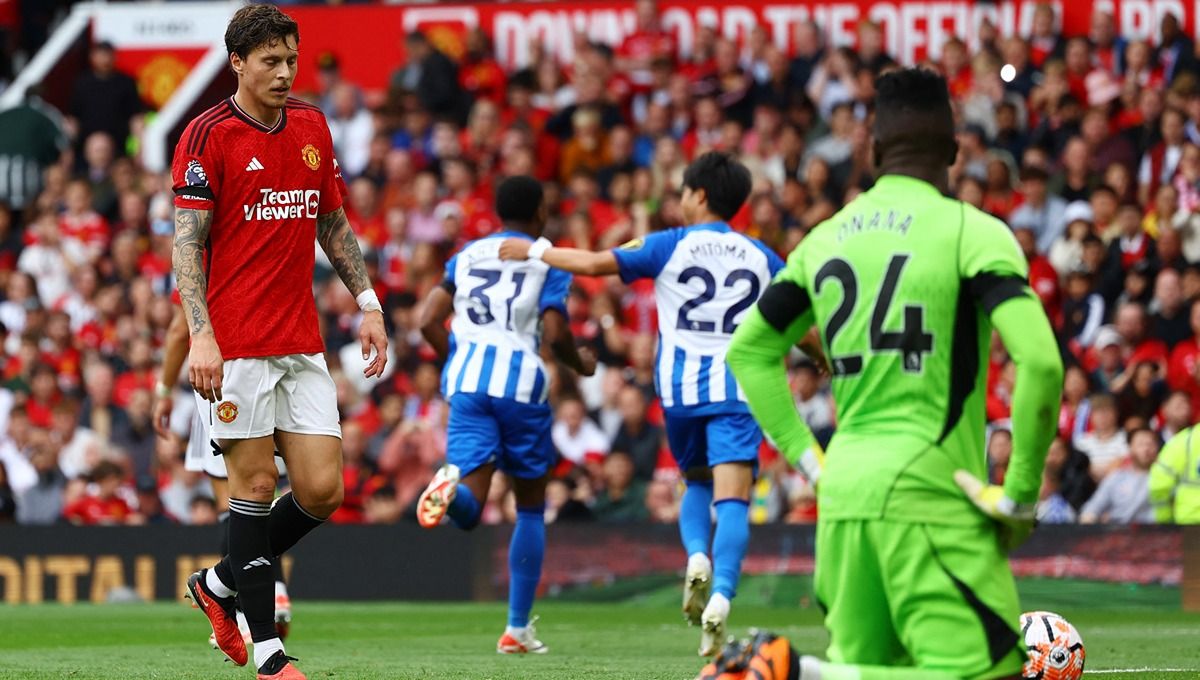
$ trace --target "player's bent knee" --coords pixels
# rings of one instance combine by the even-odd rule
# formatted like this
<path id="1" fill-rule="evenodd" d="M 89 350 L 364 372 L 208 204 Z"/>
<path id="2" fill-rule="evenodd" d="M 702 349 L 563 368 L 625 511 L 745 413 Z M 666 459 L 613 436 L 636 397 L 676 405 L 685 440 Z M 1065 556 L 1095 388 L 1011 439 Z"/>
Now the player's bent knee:
<path id="1" fill-rule="evenodd" d="M 311 488 L 302 490 L 298 488 L 293 488 L 293 493 L 302 508 L 307 512 L 315 517 L 326 518 L 339 508 L 344 498 L 344 488 L 338 479 L 336 484 L 324 484 L 319 488 Z"/>

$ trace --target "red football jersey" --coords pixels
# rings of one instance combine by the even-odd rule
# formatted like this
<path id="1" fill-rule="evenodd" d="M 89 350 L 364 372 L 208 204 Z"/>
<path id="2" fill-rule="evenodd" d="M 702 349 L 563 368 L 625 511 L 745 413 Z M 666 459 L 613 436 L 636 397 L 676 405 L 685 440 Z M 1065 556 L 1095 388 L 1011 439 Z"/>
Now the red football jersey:
<path id="1" fill-rule="evenodd" d="M 176 147 L 172 171 L 176 207 L 213 211 L 213 221 L 207 246 L 208 304 L 216 339 L 224 359 L 320 353 L 324 350 L 312 291 L 317 217 L 342 207 L 345 186 L 333 154 L 332 140 L 321 109 L 291 97 L 275 126 L 268 128 L 245 113 L 230 97 L 190 122 Z"/>

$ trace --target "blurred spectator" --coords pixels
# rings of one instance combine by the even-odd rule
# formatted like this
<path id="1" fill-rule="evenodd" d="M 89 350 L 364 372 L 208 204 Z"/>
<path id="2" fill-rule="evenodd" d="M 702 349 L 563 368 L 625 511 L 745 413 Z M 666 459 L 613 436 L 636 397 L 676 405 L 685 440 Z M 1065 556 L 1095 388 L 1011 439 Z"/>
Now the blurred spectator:
<path id="1" fill-rule="evenodd" d="M 635 0 L 635 31 L 626 36 L 617 49 L 617 65 L 620 70 L 626 72 L 635 86 L 646 86 L 652 82 L 651 67 L 656 59 L 675 59 L 677 45 L 673 34 L 663 29 L 660 22 L 660 15 L 657 0 Z"/>
<path id="2" fill-rule="evenodd" d="M 1111 326 L 1103 326 L 1097 330 L 1093 347 L 1096 366 L 1089 377 L 1091 382 L 1096 388 L 1105 392 L 1111 391 L 1112 386 L 1123 372 L 1124 368 L 1122 353 L 1122 343 L 1120 334 Z"/>
<path id="3" fill-rule="evenodd" d="M 1160 133 L 1162 138 L 1143 155 L 1138 170 L 1138 201 L 1143 205 L 1148 204 L 1161 185 L 1170 184 L 1174 176 L 1183 152 L 1183 146 L 1186 140 L 1185 129 L 1186 115 L 1178 109 L 1169 108 L 1162 113 Z"/>
<path id="4" fill-rule="evenodd" d="M 1186 392 L 1175 391 L 1170 394 L 1164 402 L 1161 413 L 1161 422 L 1159 432 L 1160 440 L 1166 441 L 1185 429 L 1193 422 L 1193 411 L 1190 397 Z"/>
<path id="5" fill-rule="evenodd" d="M 1052 443 L 1047 453 L 1036 512 L 1038 522 L 1046 524 L 1067 524 L 1076 522 L 1077 513 L 1061 492 L 1063 473 L 1068 454 L 1068 448 L 1062 439 L 1056 438 Z"/>
<path id="6" fill-rule="evenodd" d="M 1065 226 L 1065 214 L 1067 203 L 1062 197 L 1048 193 L 1047 186 L 1048 175 L 1044 169 L 1037 167 L 1025 167 L 1021 173 L 1021 192 L 1025 198 L 1025 203 L 1015 209 L 1008 220 L 1014 229 L 1027 228 L 1035 234 L 1038 253 L 1046 253 L 1062 233 Z"/>
<path id="7" fill-rule="evenodd" d="M 385 485 L 374 490 L 364 503 L 364 521 L 369 524 L 394 524 L 400 521 L 406 507 L 397 502 L 396 488 Z"/>
<path id="8" fill-rule="evenodd" d="M 1163 341 L 1170 350 L 1192 335 L 1189 314 L 1182 290 L 1181 275 L 1173 269 L 1165 268 L 1159 272 L 1154 284 L 1154 294 L 1150 307 L 1152 315 L 1151 323 L 1155 336 Z"/>
<path id="9" fill-rule="evenodd" d="M 107 461 L 103 461 L 96 465 L 91 472 L 88 493 L 63 509 L 63 517 L 72 524 L 93 525 L 117 525 L 127 523 L 134 513 L 127 501 L 118 494 L 123 482 L 124 472 L 117 464 Z"/>
<path id="10" fill-rule="evenodd" d="M 17 511 L 17 521 L 22 524 L 40 525 L 53 524 L 62 517 L 67 479 L 60 469 L 58 457 L 58 448 L 44 431 L 36 430 L 31 435 L 27 449 L 30 461 L 37 475 L 36 483 L 16 495 Z"/>
<path id="11" fill-rule="evenodd" d="M 192 506 L 195 498 L 202 496 L 212 498 L 214 494 L 211 483 L 203 472 L 186 470 L 184 466 L 184 456 L 186 441 L 173 434 L 170 438 L 158 438 L 157 445 L 158 472 L 161 481 L 158 491 L 160 499 L 166 512 L 181 522 L 190 523 L 193 512 Z"/>
<path id="12" fill-rule="evenodd" d="M 677 483 L 666 480 L 655 480 L 650 482 L 647 488 L 645 502 L 650 521 L 658 523 L 673 524 L 678 521 L 680 510 L 680 499 L 676 493 Z"/>
<path id="13" fill-rule="evenodd" d="M 358 177 L 366 169 L 371 141 L 375 134 L 374 117 L 361 103 L 359 94 L 352 84 L 342 82 L 334 86 L 330 93 L 332 112 L 327 118 L 338 162 L 346 178 L 351 179 Z"/>
<path id="14" fill-rule="evenodd" d="M 1159 376 L 1160 365 L 1149 361 L 1141 361 L 1126 370 L 1129 379 L 1117 381 L 1114 386 L 1117 391 L 1117 403 L 1120 422 L 1126 426 L 1131 418 L 1137 418 L 1140 422 L 1147 423 L 1156 416 L 1162 403 L 1166 396 L 1167 386 Z"/>
<path id="15" fill-rule="evenodd" d="M 89 55 L 90 70 L 80 75 L 73 85 L 68 109 L 77 131 L 77 139 L 81 142 L 95 132 L 103 132 L 116 142 L 119 151 L 123 156 L 125 142 L 130 133 L 131 119 L 143 112 L 143 105 L 137 91 L 137 86 L 133 78 L 115 69 L 115 53 L 112 43 L 100 42 L 92 46 Z"/>
<path id="16" fill-rule="evenodd" d="M 212 498 L 205 496 L 196 496 L 189 502 L 188 524 L 200 526 L 217 524 L 218 520 L 218 515 L 215 502 Z"/>
<path id="17" fill-rule="evenodd" d="M 1084 239 L 1092 232 L 1093 213 L 1089 203 L 1082 201 L 1076 201 L 1069 204 L 1064 212 L 1065 232 L 1053 242 L 1047 254 L 1048 261 L 1055 271 L 1064 275 L 1074 270 L 1083 268 L 1083 257 Z"/>
<path id="18" fill-rule="evenodd" d="M 822 60 L 824 51 L 822 30 L 818 24 L 810 20 L 798 23 L 794 30 L 795 53 L 791 60 L 789 68 L 790 85 L 794 88 L 801 91 L 806 91 L 810 78 Z"/>
<path id="19" fill-rule="evenodd" d="M 603 488 L 597 496 L 592 510 L 597 520 L 604 522 L 623 522 L 645 520 L 650 516 L 645 501 L 647 489 L 646 483 L 634 477 L 634 463 L 629 455 L 622 452 L 614 452 L 605 457 L 603 465 Z"/>
<path id="20" fill-rule="evenodd" d="M 1160 43 L 1158 51 L 1159 65 L 1163 72 L 1164 81 L 1169 84 L 1174 83 L 1176 76 L 1186 70 L 1194 67 L 1196 58 L 1193 39 L 1183 31 L 1179 17 L 1169 11 L 1162 15 L 1160 23 Z"/>
<path id="21" fill-rule="evenodd" d="M 1149 361 L 1165 366 L 1168 354 L 1166 344 L 1159 338 L 1151 335 L 1145 308 L 1142 304 L 1135 302 L 1125 302 L 1118 306 L 1114 319 L 1114 326 L 1121 338 L 1123 353 L 1123 360 L 1128 367 L 1142 361 Z"/>
<path id="22" fill-rule="evenodd" d="M 172 524 L 176 522 L 175 518 L 165 512 L 159 493 L 156 479 L 151 475 L 139 475 L 136 479 L 136 512 L 130 519 L 129 524 Z"/>
<path id="23" fill-rule="evenodd" d="M 444 116 L 461 124 L 466 120 L 466 101 L 459 82 L 458 68 L 452 60 L 431 44 L 427 36 L 417 30 L 408 34 L 405 40 L 406 64 L 392 76 L 392 87 L 415 93 L 422 108 L 434 116 Z"/>
<path id="24" fill-rule="evenodd" d="M 1173 390 L 1181 391 L 1191 396 L 1194 413 L 1200 405 L 1200 338 L 1200 300 L 1195 300 L 1191 303 L 1188 313 L 1190 336 L 1177 344 L 1170 352 L 1166 377 L 1169 387 Z"/>
<path id="25" fill-rule="evenodd" d="M 1090 426 L 1088 431 L 1076 438 L 1074 446 L 1088 458 L 1092 477 L 1099 482 L 1128 454 L 1129 448 L 1125 432 L 1119 428 L 1118 412 L 1115 400 L 1108 394 L 1095 394 L 1089 398 L 1090 412 Z"/>
<path id="26" fill-rule="evenodd" d="M 1030 286 L 1041 302 L 1048 317 L 1055 324 L 1059 318 L 1060 306 L 1059 276 L 1047 258 L 1038 252 L 1034 231 L 1027 228 L 1016 228 L 1014 232 L 1018 244 L 1029 265 L 1029 272 L 1028 276 Z"/>
<path id="27" fill-rule="evenodd" d="M 633 462 L 635 477 L 641 481 L 649 481 L 653 478 L 658 462 L 664 434 L 662 428 L 647 422 L 647 404 L 644 394 L 636 387 L 629 384 L 621 388 L 617 398 L 617 407 L 621 415 L 621 424 L 609 448 L 612 453 L 622 453 L 628 455 Z"/>
<path id="28" fill-rule="evenodd" d="M 1087 415 L 1086 398 L 1090 390 L 1089 382 L 1085 371 L 1079 365 L 1068 365 L 1065 371 L 1063 391 L 1063 401 L 1060 411 L 1058 434 L 1067 441 L 1071 441 L 1076 434 L 1082 434 L 1086 427 L 1088 419 Z"/>
<path id="29" fill-rule="evenodd" d="M 43 307 L 52 307 L 71 290 L 70 276 L 73 269 L 85 262 L 87 258 L 85 246 L 76 239 L 62 237 L 59 225 L 52 214 L 44 213 L 34 222 L 32 230 L 35 242 L 23 250 L 17 262 L 17 268 L 37 281 L 37 292 Z M 13 329 L 19 331 L 23 326 L 23 318 L 20 325 Z M 86 191 L 86 185 L 79 184 L 83 187 L 80 191 Z"/>
<path id="30" fill-rule="evenodd" d="M 132 429 L 129 413 L 117 406 L 113 401 L 115 384 L 114 371 L 108 363 L 101 361 L 94 361 L 84 368 L 84 381 L 86 396 L 81 405 L 79 413 L 79 425 L 89 430 L 102 440 L 111 442 L 115 436 L 122 437 Z"/>
<path id="31" fill-rule="evenodd" d="M 1125 464 L 1115 470 L 1101 481 L 1096 491 L 1080 511 L 1080 522 L 1087 524 L 1100 522 L 1121 524 L 1136 523 L 1154 523 L 1154 513 L 1149 501 L 1148 492 L 1149 471 L 1157 456 L 1161 443 L 1152 429 L 1136 429 L 1130 434 L 1129 459 Z"/>
<path id="32" fill-rule="evenodd" d="M 151 419 L 152 413 L 152 396 L 150 390 L 142 388 L 133 392 L 125 409 L 126 417 L 125 426 L 113 432 L 110 439 L 111 444 L 122 451 L 129 459 L 134 475 L 147 475 L 151 473 L 155 455 L 156 437 Z"/>
<path id="33" fill-rule="evenodd" d="M 567 476 L 548 479 L 545 495 L 546 499 L 546 523 L 577 521 L 589 521 L 594 519 L 587 501 L 595 501 L 590 498 L 590 484 L 584 475 L 567 475 Z"/>
<path id="34" fill-rule="evenodd" d="M 342 426 L 342 473 L 344 485 L 344 500 L 329 519 L 336 523 L 362 523 L 366 521 L 365 510 L 366 501 L 377 490 L 387 483 L 381 476 L 377 475 L 372 464 L 366 457 L 366 447 L 367 441 L 363 428 L 355 421 L 343 421 Z"/>
<path id="35" fill-rule="evenodd" d="M 835 408 L 830 393 L 822 387 L 819 372 L 815 363 L 807 359 L 796 363 L 792 372 L 792 386 L 797 409 L 817 439 L 824 447 L 832 436 L 835 422 Z"/>
<path id="36" fill-rule="evenodd" d="M 598 426 L 587 417 L 584 403 L 576 398 L 570 397 L 562 400 L 558 405 L 551 436 L 556 450 L 563 459 L 574 465 L 584 465 L 589 462 L 597 462 L 605 458 L 610 449 L 610 443 Z M 623 420 L 625 416 L 625 409 L 621 408 Z M 631 452 L 625 451 L 627 458 Z"/>

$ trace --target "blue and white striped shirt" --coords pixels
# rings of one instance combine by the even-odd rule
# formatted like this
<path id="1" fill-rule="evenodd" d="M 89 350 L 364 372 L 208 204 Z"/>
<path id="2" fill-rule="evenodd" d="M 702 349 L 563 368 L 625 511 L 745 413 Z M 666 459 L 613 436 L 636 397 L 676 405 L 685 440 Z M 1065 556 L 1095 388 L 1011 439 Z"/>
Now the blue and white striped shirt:
<path id="1" fill-rule="evenodd" d="M 725 357 L 733 331 L 785 264 L 781 258 L 759 241 L 735 232 L 725 223 L 708 223 L 658 232 L 614 250 L 622 279 L 627 282 L 642 278 L 654 278 L 659 329 L 655 384 L 665 410 L 695 415 L 748 412 L 744 394 L 726 367 Z"/>
<path id="2" fill-rule="evenodd" d="M 441 389 L 447 400 L 455 393 L 478 393 L 525 403 L 546 403 L 549 383 L 545 365 L 539 354 L 542 314 L 549 309 L 556 309 L 566 315 L 566 299 L 571 281 L 569 273 L 553 269 L 541 261 L 501 261 L 498 256 L 499 246 L 506 237 L 531 238 L 518 232 L 502 232 L 469 243 L 446 263 L 443 286 L 452 291 L 455 316 L 451 324 L 450 353 L 443 371 Z"/>

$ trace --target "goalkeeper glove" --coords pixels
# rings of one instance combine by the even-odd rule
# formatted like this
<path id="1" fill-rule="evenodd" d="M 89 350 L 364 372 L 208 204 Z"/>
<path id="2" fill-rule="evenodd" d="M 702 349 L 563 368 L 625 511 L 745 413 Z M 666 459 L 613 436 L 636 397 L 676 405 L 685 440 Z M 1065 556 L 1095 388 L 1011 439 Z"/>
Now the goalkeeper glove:
<path id="1" fill-rule="evenodd" d="M 1031 534 L 1035 525 L 1036 505 L 1032 503 L 1020 504 L 1005 495 L 1003 487 L 985 483 L 966 470 L 959 469 L 954 475 L 954 480 L 976 506 L 986 515 L 999 524 L 1001 542 L 1007 551 L 1014 549 L 1023 543 Z"/>

